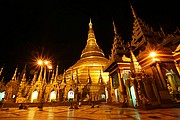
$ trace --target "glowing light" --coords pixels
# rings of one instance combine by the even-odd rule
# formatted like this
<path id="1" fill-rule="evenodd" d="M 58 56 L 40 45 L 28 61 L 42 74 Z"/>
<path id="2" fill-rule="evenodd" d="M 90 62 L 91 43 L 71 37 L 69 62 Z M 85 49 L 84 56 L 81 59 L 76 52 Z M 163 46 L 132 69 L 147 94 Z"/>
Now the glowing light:
<path id="1" fill-rule="evenodd" d="M 49 63 L 49 61 L 45 60 L 44 63 L 46 65 L 50 64 Z"/>
<path id="2" fill-rule="evenodd" d="M 15 95 L 13 95 L 13 98 L 15 98 Z"/>
<path id="3" fill-rule="evenodd" d="M 155 57 L 157 55 L 156 52 L 151 52 L 150 55 L 151 57 Z"/>
<path id="4" fill-rule="evenodd" d="M 51 71 L 52 67 L 51 65 L 50 65 L 48 65 L 48 69 L 50 69 Z"/>
<path id="5" fill-rule="evenodd" d="M 0 101 L 2 101 L 2 100 L 5 96 L 5 91 L 1 92 L 0 93 Z"/>
<path id="6" fill-rule="evenodd" d="M 37 90 L 36 92 L 35 90 L 32 94 L 31 102 L 35 102 L 33 101 L 37 100 L 38 94 Z"/>
<path id="7" fill-rule="evenodd" d="M 56 92 L 54 91 L 52 91 L 50 95 L 50 101 L 56 100 Z"/>
<path id="8" fill-rule="evenodd" d="M 50 61 L 46 60 L 39 59 L 37 62 L 38 65 L 41 66 L 47 66 L 49 68 L 47 69 L 52 69 L 52 66 Z"/>
<path id="9" fill-rule="evenodd" d="M 37 64 L 39 65 L 43 65 L 43 61 L 42 60 L 38 60 Z"/>

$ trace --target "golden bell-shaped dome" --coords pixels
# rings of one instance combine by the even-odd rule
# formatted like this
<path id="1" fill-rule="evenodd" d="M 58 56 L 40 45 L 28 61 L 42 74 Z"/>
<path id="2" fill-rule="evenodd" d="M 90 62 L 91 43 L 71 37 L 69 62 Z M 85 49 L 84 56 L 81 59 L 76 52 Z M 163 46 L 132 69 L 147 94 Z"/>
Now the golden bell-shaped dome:
<path id="1" fill-rule="evenodd" d="M 77 75 L 78 77 L 79 81 L 84 84 L 87 82 L 88 76 L 90 74 L 92 81 L 92 83 L 97 83 L 100 75 L 100 72 L 98 71 L 104 71 L 101 69 L 103 69 L 102 67 L 107 65 L 108 61 L 109 61 L 105 56 L 102 50 L 98 45 L 96 42 L 96 40 L 94 32 L 92 26 L 91 20 L 90 19 L 89 27 L 87 43 L 83 51 L 82 52 L 80 59 L 72 66 L 67 70 L 66 69 L 66 74 L 70 73 L 69 74 L 69 79 L 72 79 L 72 75 L 75 80 L 76 78 Z M 108 73 L 102 73 L 103 78 L 107 80 L 105 80 L 106 82 L 108 79 Z M 75 74 L 77 74 L 77 69 L 78 71 L 78 75 Z M 89 70 L 89 74 L 88 72 Z"/>

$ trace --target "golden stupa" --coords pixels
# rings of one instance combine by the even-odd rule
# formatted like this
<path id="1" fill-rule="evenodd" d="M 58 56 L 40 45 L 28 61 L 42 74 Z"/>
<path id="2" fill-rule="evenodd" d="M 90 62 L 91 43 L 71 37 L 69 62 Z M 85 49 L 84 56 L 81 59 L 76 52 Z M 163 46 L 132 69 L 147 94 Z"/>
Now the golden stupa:
<path id="1" fill-rule="evenodd" d="M 92 84 L 96 84 L 99 82 L 99 78 L 102 78 L 104 83 L 107 83 L 108 79 L 109 79 L 108 74 L 107 72 L 103 72 L 103 67 L 106 66 L 109 61 L 105 56 L 102 50 L 98 45 L 96 41 L 95 35 L 93 30 L 91 21 L 90 19 L 89 27 L 87 43 L 81 55 L 79 60 L 72 66 L 65 71 L 66 76 L 66 80 L 67 82 L 72 80 L 72 82 L 77 83 L 77 82 L 81 84 L 87 84 L 89 81 L 90 83 L 89 79 L 91 79 L 91 82 Z"/>

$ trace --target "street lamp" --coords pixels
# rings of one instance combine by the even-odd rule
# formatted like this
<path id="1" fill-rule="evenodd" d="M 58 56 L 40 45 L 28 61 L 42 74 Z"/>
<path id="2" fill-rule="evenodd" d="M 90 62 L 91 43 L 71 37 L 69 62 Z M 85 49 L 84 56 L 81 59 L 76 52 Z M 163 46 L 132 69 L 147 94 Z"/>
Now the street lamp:
<path id="1" fill-rule="evenodd" d="M 40 74 L 39 77 L 42 77 L 42 72 L 44 67 L 44 74 L 43 78 L 44 76 L 42 84 L 42 90 L 41 88 L 42 91 L 40 93 L 40 106 L 37 107 L 42 111 L 43 105 L 43 98 L 45 90 L 45 84 L 44 80 L 46 80 L 46 67 L 51 68 L 52 70 L 52 66 L 50 61 L 46 60 L 39 59 L 37 62 L 37 63 L 41 68 Z M 49 75 L 48 76 L 49 78 Z"/>
<path id="2" fill-rule="evenodd" d="M 157 54 L 156 55 L 156 51 L 155 53 L 154 51 L 150 53 L 150 57 L 154 58 Z"/>

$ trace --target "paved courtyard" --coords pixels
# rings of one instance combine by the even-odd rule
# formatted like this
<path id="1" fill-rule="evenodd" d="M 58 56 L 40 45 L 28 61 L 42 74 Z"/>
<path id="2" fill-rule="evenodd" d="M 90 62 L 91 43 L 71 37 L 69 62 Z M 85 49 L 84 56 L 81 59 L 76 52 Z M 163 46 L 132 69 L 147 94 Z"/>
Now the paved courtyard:
<path id="1" fill-rule="evenodd" d="M 180 120 L 180 108 L 168 108 L 164 109 L 146 110 L 148 111 L 134 109 L 132 108 L 120 108 L 115 106 L 103 105 L 99 106 L 99 109 L 96 105 L 94 108 L 90 108 L 92 107 L 87 105 L 86 106 L 82 106 L 77 109 L 68 109 L 71 107 L 67 106 L 48 107 L 44 107 L 42 111 L 38 110 L 40 109 L 36 107 L 31 107 L 27 109 L 9 108 L 9 110 L 4 109 L 0 111 L 0 120 L 49 120 L 152 120 L 156 119 L 173 120 Z"/>

